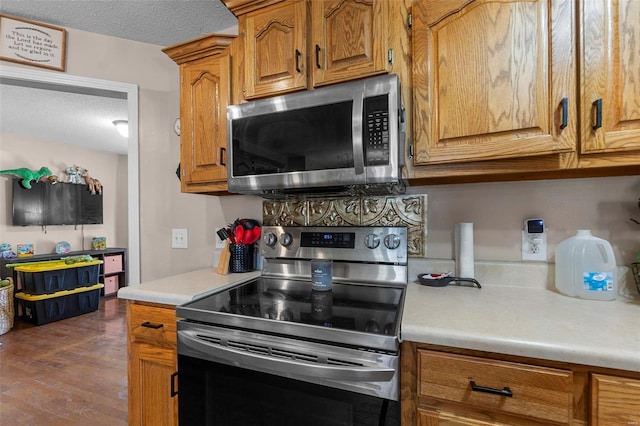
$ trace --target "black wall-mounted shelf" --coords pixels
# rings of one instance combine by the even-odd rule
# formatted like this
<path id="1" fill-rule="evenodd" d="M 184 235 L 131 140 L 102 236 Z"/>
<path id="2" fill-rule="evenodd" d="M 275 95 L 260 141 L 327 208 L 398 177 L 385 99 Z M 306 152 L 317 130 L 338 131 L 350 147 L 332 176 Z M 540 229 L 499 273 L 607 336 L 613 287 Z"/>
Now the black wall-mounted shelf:
<path id="1" fill-rule="evenodd" d="M 103 224 L 103 194 L 91 194 L 87 185 L 83 184 L 64 183 L 32 182 L 32 189 L 23 188 L 19 179 L 14 179 L 12 196 L 13 208 L 13 226 L 77 225 L 92 224 Z"/>

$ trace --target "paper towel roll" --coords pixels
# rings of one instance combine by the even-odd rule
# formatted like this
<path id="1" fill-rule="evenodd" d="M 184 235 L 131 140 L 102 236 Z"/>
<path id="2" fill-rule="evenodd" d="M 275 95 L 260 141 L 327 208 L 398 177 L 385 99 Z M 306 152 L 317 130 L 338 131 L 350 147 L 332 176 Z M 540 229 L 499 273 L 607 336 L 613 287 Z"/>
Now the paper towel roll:
<path id="1" fill-rule="evenodd" d="M 474 256 L 473 223 L 460 223 L 456 225 L 455 232 L 455 249 L 456 271 L 456 276 L 463 278 L 474 278 Z"/>

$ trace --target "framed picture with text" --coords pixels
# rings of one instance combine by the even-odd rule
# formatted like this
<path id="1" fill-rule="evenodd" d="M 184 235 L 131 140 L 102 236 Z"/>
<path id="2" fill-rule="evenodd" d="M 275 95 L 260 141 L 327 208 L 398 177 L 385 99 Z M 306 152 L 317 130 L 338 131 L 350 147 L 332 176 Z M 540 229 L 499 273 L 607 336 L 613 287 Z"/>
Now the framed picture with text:
<path id="1" fill-rule="evenodd" d="M 65 71 L 66 37 L 66 30 L 63 28 L 15 17 L 0 14 L 0 60 L 8 61 L 61 71 Z"/>

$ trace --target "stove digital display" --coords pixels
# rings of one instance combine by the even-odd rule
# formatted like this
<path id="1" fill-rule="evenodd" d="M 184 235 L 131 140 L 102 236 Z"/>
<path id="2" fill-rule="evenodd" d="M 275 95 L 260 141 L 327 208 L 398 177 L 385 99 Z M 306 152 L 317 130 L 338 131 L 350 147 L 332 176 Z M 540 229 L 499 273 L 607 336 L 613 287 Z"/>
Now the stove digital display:
<path id="1" fill-rule="evenodd" d="M 302 232 L 301 237 L 300 246 L 303 247 L 348 248 L 355 249 L 355 233 L 351 232 Z"/>

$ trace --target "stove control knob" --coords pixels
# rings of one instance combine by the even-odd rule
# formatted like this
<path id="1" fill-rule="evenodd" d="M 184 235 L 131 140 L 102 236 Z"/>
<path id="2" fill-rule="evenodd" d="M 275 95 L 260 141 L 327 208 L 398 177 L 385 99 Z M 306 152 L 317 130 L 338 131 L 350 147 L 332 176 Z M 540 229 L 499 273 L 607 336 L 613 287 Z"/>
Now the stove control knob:
<path id="1" fill-rule="evenodd" d="M 266 246 L 270 247 L 274 247 L 277 241 L 276 235 L 274 233 L 268 232 L 270 233 L 265 234 L 263 238 L 263 241 Z"/>
<path id="2" fill-rule="evenodd" d="M 291 234 L 287 233 L 284 233 L 280 235 L 279 241 L 281 245 L 288 248 L 293 242 L 293 238 Z"/>
<path id="3" fill-rule="evenodd" d="M 365 238 L 365 246 L 370 249 L 374 249 L 378 247 L 380 243 L 380 239 L 377 235 L 372 233 L 373 234 L 368 234 Z"/>
<path id="4" fill-rule="evenodd" d="M 401 243 L 401 239 L 398 235 L 394 234 L 389 234 L 384 238 L 384 242 L 385 246 L 389 249 L 395 249 L 399 247 Z"/>

